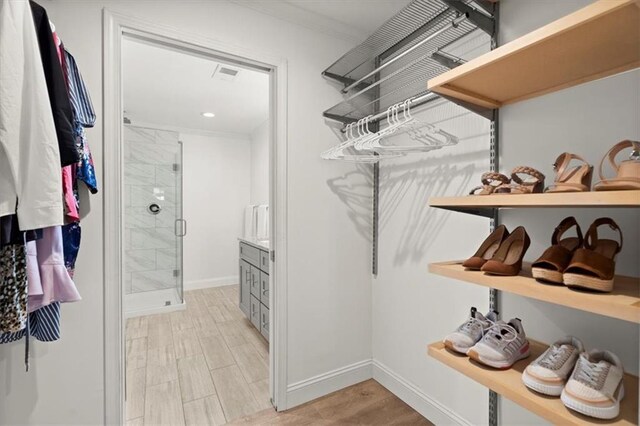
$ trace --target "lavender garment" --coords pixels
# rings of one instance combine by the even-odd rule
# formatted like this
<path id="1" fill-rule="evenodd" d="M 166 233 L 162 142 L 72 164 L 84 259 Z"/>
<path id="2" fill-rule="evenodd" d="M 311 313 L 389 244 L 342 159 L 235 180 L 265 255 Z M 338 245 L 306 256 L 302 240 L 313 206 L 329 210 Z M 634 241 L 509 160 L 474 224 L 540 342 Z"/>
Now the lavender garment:
<path id="1" fill-rule="evenodd" d="M 43 229 L 43 236 L 41 240 L 36 241 L 37 259 L 39 276 L 40 288 L 37 288 L 38 277 L 30 275 L 28 277 L 29 281 L 34 283 L 34 288 L 29 289 L 30 294 L 28 302 L 28 311 L 32 312 L 42 307 L 47 306 L 54 302 L 74 302 L 82 299 L 81 298 L 65 266 L 63 251 L 62 233 L 60 225 Z M 33 274 L 36 269 L 27 267 L 27 272 Z M 26 261 L 33 260 L 33 256 L 28 256 Z M 36 294 L 41 289 L 41 295 Z"/>

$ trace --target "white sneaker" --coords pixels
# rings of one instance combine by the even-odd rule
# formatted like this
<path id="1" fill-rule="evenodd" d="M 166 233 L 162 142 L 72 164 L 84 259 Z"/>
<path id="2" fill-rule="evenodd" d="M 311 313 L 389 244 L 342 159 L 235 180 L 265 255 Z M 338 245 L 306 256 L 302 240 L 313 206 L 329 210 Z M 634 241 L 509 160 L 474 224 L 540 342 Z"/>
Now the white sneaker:
<path id="1" fill-rule="evenodd" d="M 612 419 L 618 416 L 620 409 L 620 402 L 624 396 L 623 377 L 624 373 L 622 364 L 619 358 L 611 352 L 594 349 L 589 352 L 580 354 L 574 370 L 561 395 L 561 399 L 565 406 L 584 415 L 601 419 Z"/>
<path id="2" fill-rule="evenodd" d="M 454 351 L 464 354 L 481 339 L 485 332 L 498 320 L 497 316 L 497 312 L 493 311 L 489 312 L 486 317 L 479 312 L 472 306 L 469 319 L 457 328 L 456 331 L 446 336 L 443 342 L 446 347 Z"/>
<path id="3" fill-rule="evenodd" d="M 541 355 L 537 359 L 527 366 L 522 375 L 522 382 L 529 388 L 540 393 L 552 396 L 560 396 L 567 380 L 571 374 L 578 359 L 580 353 L 584 351 L 583 343 L 578 339 L 568 335 L 567 337 L 554 343 Z"/>
<path id="4" fill-rule="evenodd" d="M 510 368 L 515 362 L 530 356 L 529 343 L 527 339 L 520 319 L 515 318 L 506 323 L 501 320 L 495 323 L 485 334 L 482 339 L 466 353 L 469 357 L 485 365 L 500 369 L 505 369 Z"/>

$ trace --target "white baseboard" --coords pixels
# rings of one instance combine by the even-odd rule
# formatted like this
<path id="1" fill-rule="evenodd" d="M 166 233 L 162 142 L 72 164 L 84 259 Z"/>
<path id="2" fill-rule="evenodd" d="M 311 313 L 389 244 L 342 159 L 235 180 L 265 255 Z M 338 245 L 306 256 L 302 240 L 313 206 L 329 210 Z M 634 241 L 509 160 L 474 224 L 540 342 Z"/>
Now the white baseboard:
<path id="1" fill-rule="evenodd" d="M 184 281 L 184 290 L 186 291 L 207 288 L 224 286 L 238 284 L 239 282 L 239 276 L 230 276 L 228 277 L 224 277 L 207 279 L 197 280 Z"/>
<path id="2" fill-rule="evenodd" d="M 437 401 L 427 395 L 415 386 L 388 368 L 388 367 L 376 360 L 372 360 L 372 373 L 374 379 L 434 424 L 455 424 L 472 426 L 472 424 Z"/>
<path id="3" fill-rule="evenodd" d="M 286 408 L 283 409 L 289 409 L 304 403 L 325 395 L 372 378 L 371 360 L 367 359 L 355 363 L 287 386 Z"/>

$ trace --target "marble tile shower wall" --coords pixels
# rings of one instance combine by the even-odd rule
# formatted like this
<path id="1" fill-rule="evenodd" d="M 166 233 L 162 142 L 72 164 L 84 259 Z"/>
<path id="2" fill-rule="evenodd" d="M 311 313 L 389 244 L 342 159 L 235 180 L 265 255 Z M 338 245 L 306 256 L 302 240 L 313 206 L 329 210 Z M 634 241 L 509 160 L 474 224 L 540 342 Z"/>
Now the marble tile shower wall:
<path id="1" fill-rule="evenodd" d="M 177 279 L 173 272 L 177 269 L 177 251 L 174 224 L 177 217 L 179 172 L 174 170 L 174 164 L 179 163 L 180 147 L 178 143 L 179 136 L 177 132 L 165 131 L 126 125 L 124 125 L 124 159 L 125 259 L 125 285 L 127 294 L 173 288 L 177 286 Z M 148 206 L 155 203 L 161 206 L 161 211 L 155 216 L 148 211 Z"/>

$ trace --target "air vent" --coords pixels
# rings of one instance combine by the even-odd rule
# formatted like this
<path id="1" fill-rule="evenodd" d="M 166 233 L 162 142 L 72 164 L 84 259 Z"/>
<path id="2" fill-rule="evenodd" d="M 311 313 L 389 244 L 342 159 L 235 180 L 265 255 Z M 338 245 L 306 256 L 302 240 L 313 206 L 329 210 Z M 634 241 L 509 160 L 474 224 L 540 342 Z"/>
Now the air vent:
<path id="1" fill-rule="evenodd" d="M 232 68 L 228 66 L 218 65 L 212 76 L 213 79 L 221 80 L 226 81 L 232 81 L 236 78 L 239 73 L 239 69 Z"/>

